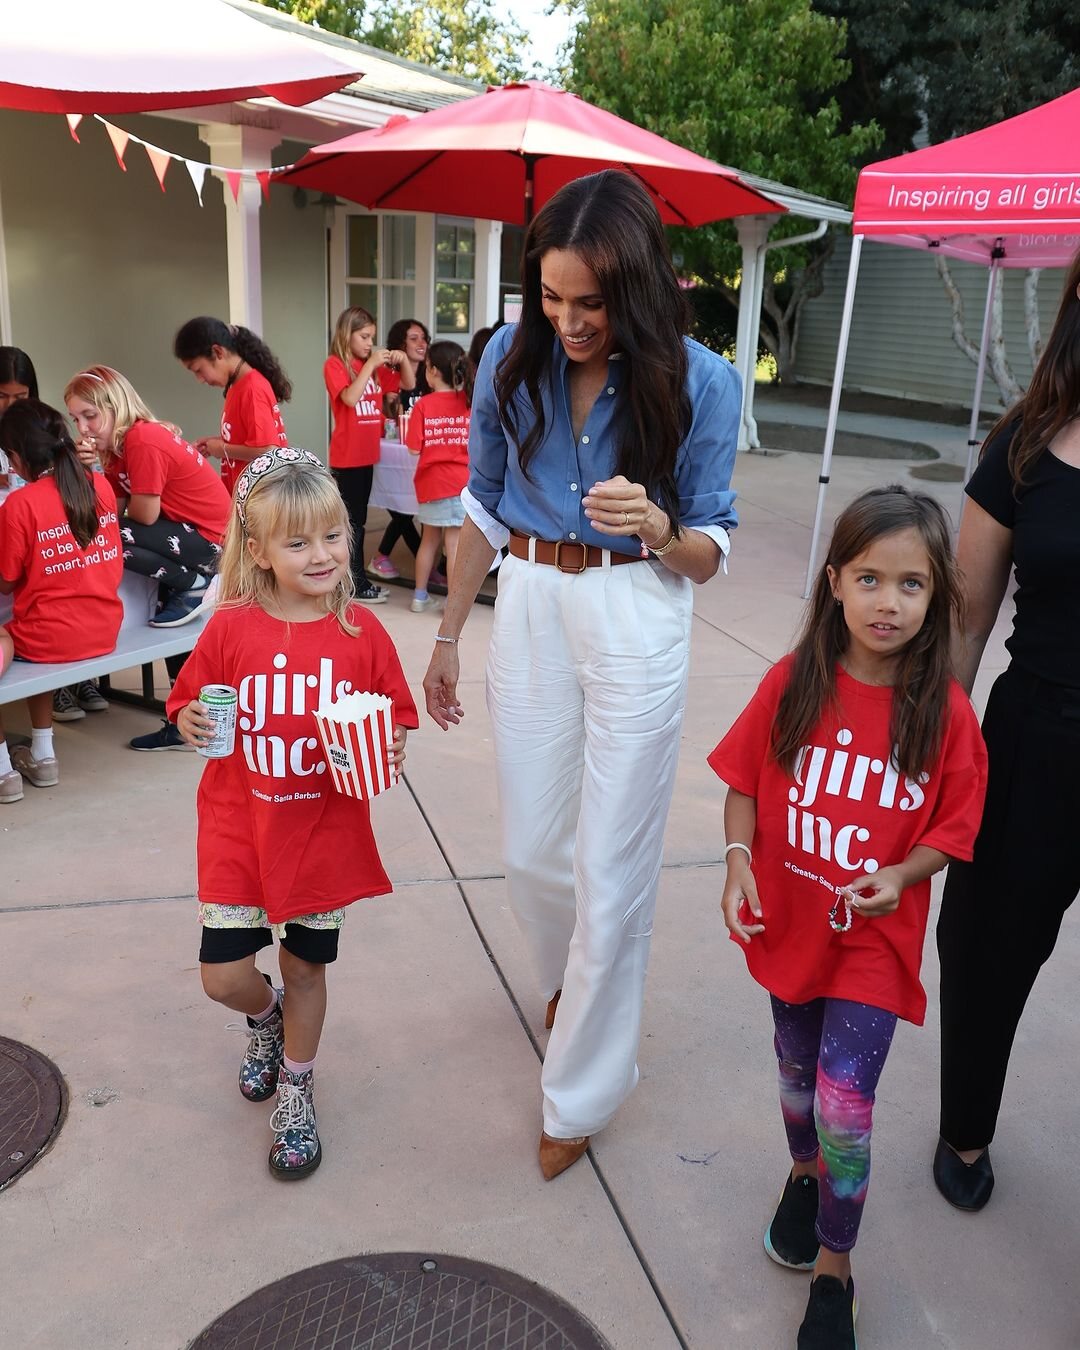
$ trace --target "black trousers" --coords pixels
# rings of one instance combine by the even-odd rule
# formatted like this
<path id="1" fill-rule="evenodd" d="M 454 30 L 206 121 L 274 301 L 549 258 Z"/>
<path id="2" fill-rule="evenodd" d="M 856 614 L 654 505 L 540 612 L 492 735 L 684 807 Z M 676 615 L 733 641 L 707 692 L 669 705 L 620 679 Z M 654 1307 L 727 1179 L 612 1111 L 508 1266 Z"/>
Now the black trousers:
<path id="1" fill-rule="evenodd" d="M 332 469 L 332 473 L 344 501 L 353 530 L 352 570 L 358 584 L 362 586 L 366 583 L 365 564 L 365 527 L 373 476 L 373 465 L 354 468 Z"/>
<path id="2" fill-rule="evenodd" d="M 982 725 L 989 756 L 988 795 L 972 863 L 950 865 L 937 932 L 941 972 L 941 1136 L 957 1150 L 977 1149 L 989 1144 L 994 1136 L 1015 1032 L 1038 972 L 1053 951 L 1064 914 L 1080 889 L 1080 782 L 1074 769 L 1080 754 L 1080 689 L 1064 689 L 1011 667 L 994 683 Z"/>
<path id="3" fill-rule="evenodd" d="M 170 591 L 191 589 L 199 574 L 212 575 L 216 569 L 221 549 L 201 535 L 194 526 L 161 516 L 151 525 L 142 524 L 125 515 L 119 520 L 124 568 L 159 581 L 160 585 Z"/>
<path id="4" fill-rule="evenodd" d="M 385 556 L 389 556 L 398 539 L 404 539 L 406 546 L 415 557 L 420 546 L 420 535 L 415 526 L 413 517 L 406 513 L 389 511 L 390 518 L 380 542 L 378 551 Z"/>

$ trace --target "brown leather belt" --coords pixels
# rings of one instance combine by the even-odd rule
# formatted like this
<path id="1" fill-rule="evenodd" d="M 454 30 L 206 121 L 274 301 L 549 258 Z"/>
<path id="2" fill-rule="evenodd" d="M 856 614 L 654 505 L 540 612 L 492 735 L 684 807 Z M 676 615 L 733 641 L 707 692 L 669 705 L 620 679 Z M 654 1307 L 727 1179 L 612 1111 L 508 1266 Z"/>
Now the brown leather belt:
<path id="1" fill-rule="evenodd" d="M 641 556 L 610 551 L 576 541 L 560 541 L 554 542 L 535 540 L 535 546 L 532 560 L 537 563 L 554 566 L 563 573 L 578 574 L 590 567 L 602 567 L 605 551 L 609 555 L 611 564 L 616 565 L 641 561 Z M 529 560 L 531 538 L 512 530 L 508 546 L 511 556 Z"/>

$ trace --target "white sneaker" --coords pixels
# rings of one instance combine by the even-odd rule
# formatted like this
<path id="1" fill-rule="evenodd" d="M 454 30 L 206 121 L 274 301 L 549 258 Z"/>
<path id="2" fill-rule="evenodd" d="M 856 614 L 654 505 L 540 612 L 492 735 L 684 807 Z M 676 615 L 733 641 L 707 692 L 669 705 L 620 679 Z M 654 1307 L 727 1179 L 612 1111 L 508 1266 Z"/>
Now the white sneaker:
<path id="1" fill-rule="evenodd" d="M 414 595 L 410 607 L 412 613 L 421 613 L 432 607 L 435 603 L 434 597 L 428 595 L 422 598 L 418 597 Z"/>
<path id="2" fill-rule="evenodd" d="M 0 775 L 0 804 L 9 804 L 21 800 L 24 796 L 22 775 L 15 769 Z"/>
<path id="3" fill-rule="evenodd" d="M 11 759 L 13 766 L 23 778 L 29 780 L 34 786 L 42 788 L 57 785 L 59 781 L 58 761 L 54 755 L 40 760 L 35 759 L 29 745 L 18 745 L 11 752 Z"/>

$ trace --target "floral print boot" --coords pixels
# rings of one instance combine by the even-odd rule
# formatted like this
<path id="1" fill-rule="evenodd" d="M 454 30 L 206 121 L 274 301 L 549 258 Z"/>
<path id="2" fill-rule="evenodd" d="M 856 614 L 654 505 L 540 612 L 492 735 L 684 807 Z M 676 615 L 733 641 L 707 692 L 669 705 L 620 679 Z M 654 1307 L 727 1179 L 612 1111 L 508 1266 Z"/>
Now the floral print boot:
<path id="1" fill-rule="evenodd" d="M 281 1179 L 298 1179 L 314 1171 L 321 1162 L 321 1147 L 318 1135 L 313 1098 L 313 1069 L 301 1074 L 294 1074 L 282 1063 L 279 1072 L 277 1087 L 277 1105 L 271 1117 L 271 1127 L 276 1135 L 269 1154 L 268 1162 L 271 1173 Z"/>
<path id="2" fill-rule="evenodd" d="M 278 1006 L 265 1021 L 258 1023 L 248 1018 L 246 1028 L 249 1034 L 249 1042 L 239 1070 L 239 1090 L 248 1101 L 261 1102 L 268 1100 L 276 1092 L 279 1071 L 284 1051 L 284 1031 L 282 1013 L 282 989 L 273 989 Z"/>

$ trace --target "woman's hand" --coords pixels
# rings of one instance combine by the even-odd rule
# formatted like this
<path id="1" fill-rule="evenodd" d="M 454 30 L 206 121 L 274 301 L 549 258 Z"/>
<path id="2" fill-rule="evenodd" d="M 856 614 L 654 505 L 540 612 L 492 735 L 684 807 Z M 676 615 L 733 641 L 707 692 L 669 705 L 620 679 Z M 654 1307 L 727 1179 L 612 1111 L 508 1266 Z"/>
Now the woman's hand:
<path id="1" fill-rule="evenodd" d="M 905 883 L 897 867 L 885 867 L 874 873 L 860 876 L 841 891 L 841 895 L 850 900 L 852 908 L 864 917 L 874 918 L 893 913 L 898 908 Z"/>
<path id="2" fill-rule="evenodd" d="M 406 758 L 405 750 L 407 737 L 407 728 L 395 724 L 390 759 L 390 765 L 394 769 L 396 777 L 400 774 Z"/>
<path id="3" fill-rule="evenodd" d="M 456 688 L 459 677 L 459 661 L 456 644 L 445 642 L 437 642 L 423 681 L 427 713 L 444 730 L 460 722 L 464 712 L 457 701 Z"/>
<path id="4" fill-rule="evenodd" d="M 86 468 L 92 470 L 98 463 L 98 455 L 95 437 L 84 437 L 75 442 L 75 451 L 80 463 Z"/>
<path id="5" fill-rule="evenodd" d="M 584 514 L 596 530 L 602 534 L 641 537 L 647 546 L 661 544 L 670 536 L 670 522 L 667 514 L 649 500 L 645 487 L 620 476 L 594 484 L 583 500 Z"/>
<path id="6" fill-rule="evenodd" d="M 392 350 L 386 350 L 383 355 L 385 364 L 390 367 L 400 369 L 408 359 L 406 353 L 401 350 L 394 349 Z"/>
<path id="7" fill-rule="evenodd" d="M 206 707 L 197 699 L 193 699 L 179 711 L 177 722 L 177 728 L 183 740 L 197 749 L 209 743 L 215 731 L 215 722 L 209 717 Z"/>
<path id="8" fill-rule="evenodd" d="M 201 453 L 206 456 L 218 459 L 223 458 L 226 449 L 225 443 L 221 437 L 205 437 L 195 441 L 195 448 Z"/>
<path id="9" fill-rule="evenodd" d="M 744 923 L 739 916 L 744 902 L 756 920 L 763 917 L 754 874 L 745 859 L 732 860 L 729 854 L 726 880 L 721 903 L 723 917 L 728 930 L 746 944 L 750 943 L 753 936 L 764 931 L 765 925 L 761 923 Z"/>

